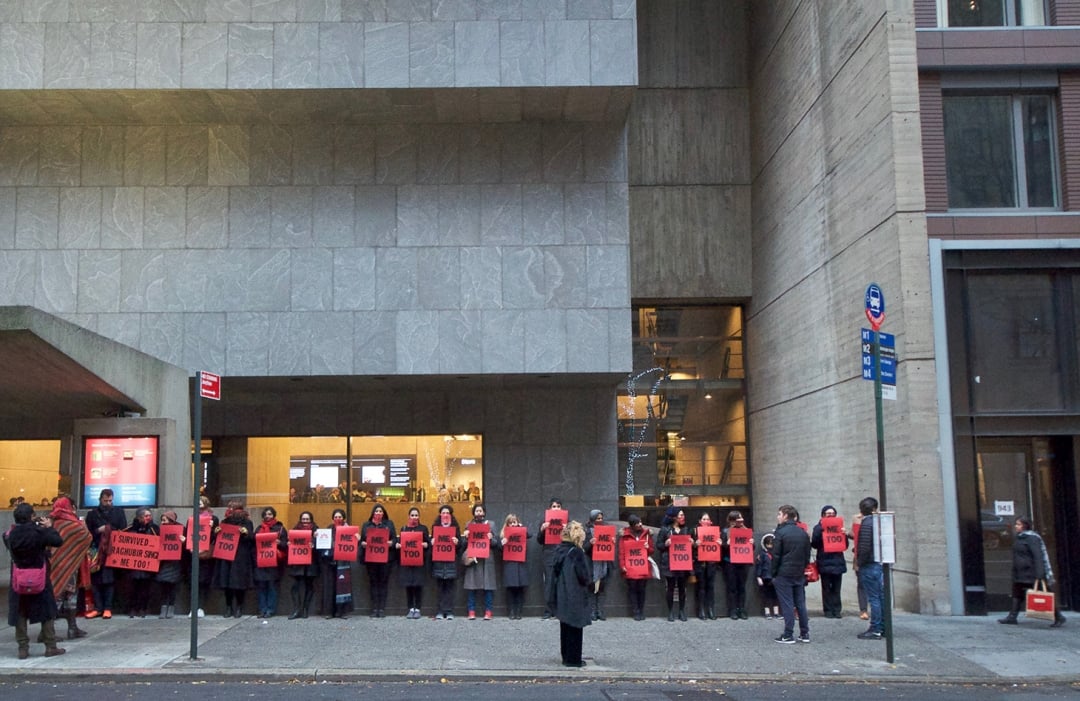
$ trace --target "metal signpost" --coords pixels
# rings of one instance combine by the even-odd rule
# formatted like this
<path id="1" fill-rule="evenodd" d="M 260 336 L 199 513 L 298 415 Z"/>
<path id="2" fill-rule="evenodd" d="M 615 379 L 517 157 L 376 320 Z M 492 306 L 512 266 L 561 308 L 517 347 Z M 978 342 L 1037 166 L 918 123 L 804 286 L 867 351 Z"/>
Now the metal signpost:
<path id="1" fill-rule="evenodd" d="M 202 473 L 201 444 L 202 402 L 204 398 L 220 400 L 221 396 L 220 376 L 209 372 L 201 371 L 196 373 L 192 400 L 193 406 L 192 428 L 193 436 L 192 464 L 193 480 L 193 494 L 192 531 L 187 537 L 192 538 L 191 571 L 191 595 L 190 618 L 191 622 L 190 659 L 197 660 L 198 634 L 198 612 L 200 607 L 198 582 L 200 565 L 199 551 L 201 530 L 200 525 L 200 496 L 202 481 Z"/>
<path id="2" fill-rule="evenodd" d="M 872 283 L 866 288 L 865 299 L 865 314 L 872 328 L 871 339 L 873 362 L 872 366 L 874 383 L 877 458 L 878 466 L 879 498 L 879 510 L 883 512 L 887 510 L 887 496 L 886 483 L 882 394 L 883 365 L 879 330 L 885 319 L 885 297 L 880 287 L 876 283 Z M 893 663 L 895 659 L 891 604 L 891 568 L 888 562 L 882 562 L 883 586 L 882 593 L 883 623 L 885 630 L 887 662 Z M 893 389 L 895 393 L 895 341 L 893 341 L 892 364 Z M 866 374 L 866 368 L 864 363 L 864 378 Z"/>

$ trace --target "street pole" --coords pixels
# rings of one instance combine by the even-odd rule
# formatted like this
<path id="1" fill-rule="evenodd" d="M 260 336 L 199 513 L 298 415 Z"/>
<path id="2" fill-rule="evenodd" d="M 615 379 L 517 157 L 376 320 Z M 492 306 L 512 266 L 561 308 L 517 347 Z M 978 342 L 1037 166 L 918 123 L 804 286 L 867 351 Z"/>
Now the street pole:
<path id="1" fill-rule="evenodd" d="M 190 659 L 196 660 L 198 644 L 199 579 L 200 562 L 199 553 L 201 529 L 200 510 L 200 495 L 202 476 L 201 445 L 202 401 L 201 391 L 202 373 L 196 372 L 192 398 L 193 416 L 192 420 L 193 446 L 192 454 L 193 482 L 193 498 L 192 527 L 188 537 L 192 539 L 191 546 L 190 627 Z"/>
<path id="2" fill-rule="evenodd" d="M 887 511 L 887 503 L 882 386 L 880 355 L 880 335 L 878 329 L 873 327 L 874 383 L 876 435 L 879 493 L 879 511 Z M 891 569 L 889 563 L 882 563 L 882 614 L 885 631 L 887 663 L 895 662 L 892 619 L 891 590 Z M 880 540 L 881 534 L 879 530 L 875 535 Z"/>

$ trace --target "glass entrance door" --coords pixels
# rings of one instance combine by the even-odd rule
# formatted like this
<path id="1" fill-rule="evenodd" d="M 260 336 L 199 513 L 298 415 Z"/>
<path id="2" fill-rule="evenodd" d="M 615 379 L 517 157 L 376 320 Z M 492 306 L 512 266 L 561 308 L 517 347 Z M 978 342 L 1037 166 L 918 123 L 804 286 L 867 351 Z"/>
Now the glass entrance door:
<path id="1" fill-rule="evenodd" d="M 1017 516 L 1031 516 L 1036 529 L 1043 537 L 1050 554 L 1051 562 L 1055 562 L 1056 544 L 1052 495 L 1054 461 L 1049 439 L 1042 437 L 1026 438 L 977 438 L 977 474 L 987 606 L 992 610 L 1008 610 L 1011 594 L 1013 524 Z"/>

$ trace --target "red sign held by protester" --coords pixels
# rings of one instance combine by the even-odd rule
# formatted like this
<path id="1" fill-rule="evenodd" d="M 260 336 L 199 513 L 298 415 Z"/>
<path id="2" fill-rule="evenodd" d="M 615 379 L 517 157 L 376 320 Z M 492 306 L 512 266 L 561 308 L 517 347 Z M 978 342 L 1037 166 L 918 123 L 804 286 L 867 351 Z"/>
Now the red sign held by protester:
<path id="1" fill-rule="evenodd" d="M 389 554 L 389 529 L 385 528 L 369 528 L 366 534 L 366 541 L 364 561 L 368 563 L 387 563 Z"/>
<path id="2" fill-rule="evenodd" d="M 211 532 L 212 528 L 212 517 L 208 515 L 199 515 L 198 542 L 198 549 L 199 553 L 206 553 L 210 551 L 212 536 Z M 192 552 L 193 543 L 197 540 L 193 535 L 193 530 L 192 519 L 188 518 L 186 527 L 187 539 L 185 544 L 187 551 Z"/>
<path id="3" fill-rule="evenodd" d="M 110 551 L 106 557 L 105 566 L 110 567 L 144 571 L 157 573 L 159 568 L 160 539 L 159 535 L 134 533 L 126 531 L 112 531 L 110 541 Z"/>
<path id="4" fill-rule="evenodd" d="M 624 539 L 623 546 L 623 560 L 622 564 L 628 579 L 649 578 L 651 574 L 646 543 L 645 541 L 636 541 L 632 539 Z"/>
<path id="5" fill-rule="evenodd" d="M 312 555 L 314 534 L 311 530 L 303 529 L 296 529 L 288 531 L 288 564 L 292 566 L 312 565 Z"/>
<path id="6" fill-rule="evenodd" d="M 699 562 L 720 562 L 722 558 L 721 555 L 721 535 L 719 526 L 699 526 L 696 531 L 698 542 L 697 554 Z"/>
<path id="7" fill-rule="evenodd" d="M 615 534 L 616 528 L 612 525 L 596 525 L 593 529 L 592 552 L 592 560 L 600 562 L 614 562 L 615 556 Z"/>
<path id="8" fill-rule="evenodd" d="M 256 543 L 256 560 L 258 568 L 263 568 L 276 567 L 278 563 L 277 546 L 279 535 L 275 532 L 272 531 L 256 533 L 255 537 Z"/>
<path id="9" fill-rule="evenodd" d="M 523 526 L 510 526 L 505 529 L 505 534 L 507 542 L 503 546 L 503 560 L 510 562 L 525 562 L 527 550 L 527 529 Z"/>
<path id="10" fill-rule="evenodd" d="M 473 522 L 468 524 L 467 531 L 468 536 L 467 541 L 466 558 L 487 559 L 490 554 L 490 524 L 486 523 L 477 523 Z"/>
<path id="11" fill-rule="evenodd" d="M 358 560 L 359 526 L 339 526 L 334 529 L 333 557 L 334 561 L 354 562 Z"/>
<path id="12" fill-rule="evenodd" d="M 160 529 L 161 535 L 159 559 L 162 561 L 177 561 L 182 558 L 183 542 L 182 536 L 184 528 L 179 524 L 161 524 Z"/>
<path id="13" fill-rule="evenodd" d="M 418 567 L 423 566 L 424 562 L 423 541 L 423 533 L 420 531 L 405 531 L 400 534 L 400 548 L 399 559 L 401 566 L 410 567 Z"/>
<path id="14" fill-rule="evenodd" d="M 847 548 L 847 537 L 844 531 L 844 523 L 842 517 L 837 516 L 835 517 L 825 517 L 821 519 L 823 546 L 824 552 L 844 552 Z"/>
<path id="15" fill-rule="evenodd" d="M 234 561 L 236 556 L 237 548 L 240 537 L 240 526 L 233 524 L 222 523 L 219 528 L 218 536 L 215 542 L 212 554 L 214 558 L 229 561 Z"/>
<path id="16" fill-rule="evenodd" d="M 564 509 L 547 509 L 545 512 L 545 520 L 548 524 L 544 536 L 544 545 L 557 545 L 561 543 L 562 539 L 562 529 L 566 525 L 568 517 L 568 511 Z"/>
<path id="17" fill-rule="evenodd" d="M 668 554 L 669 568 L 672 572 L 688 572 L 693 571 L 692 544 L 692 538 L 688 535 L 672 535 L 669 539 L 669 550 Z"/>
<path id="18" fill-rule="evenodd" d="M 753 533 L 752 529 L 746 528 L 731 528 L 728 530 L 729 542 L 729 552 L 731 564 L 754 564 L 754 552 Z"/>
<path id="19" fill-rule="evenodd" d="M 456 544 L 452 541 L 457 535 L 457 529 L 452 526 L 435 526 L 433 529 L 432 560 L 436 562 L 453 562 L 456 558 Z"/>

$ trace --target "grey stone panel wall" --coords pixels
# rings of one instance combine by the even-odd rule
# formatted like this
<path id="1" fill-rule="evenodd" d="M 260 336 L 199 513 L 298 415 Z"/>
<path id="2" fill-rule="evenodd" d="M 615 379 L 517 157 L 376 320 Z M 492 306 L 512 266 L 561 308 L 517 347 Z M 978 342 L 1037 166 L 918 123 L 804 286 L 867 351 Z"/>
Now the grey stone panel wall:
<path id="1" fill-rule="evenodd" d="M 577 85 L 635 85 L 637 78 L 635 3 L 630 0 L 576 0 L 553 2 L 534 0 L 463 0 L 459 2 L 395 2 L 356 0 L 170 0 L 166 2 L 107 2 L 103 0 L 74 0 L 62 2 L 6 2 L 0 13 L 0 89 L 215 88 L 285 89 L 318 88 L 495 87 Z"/>
<path id="2" fill-rule="evenodd" d="M 894 571 L 897 605 L 905 610 L 948 613 L 942 492 L 930 312 L 925 218 L 921 212 L 921 173 L 914 173 L 921 144 L 911 125 L 918 122 L 912 9 L 885 2 L 844 6 L 823 2 L 752 8 L 751 105 L 753 168 L 753 297 L 747 320 L 747 366 L 754 368 L 749 385 L 750 441 L 753 446 L 755 499 L 761 506 L 793 503 L 804 513 L 815 514 L 822 504 L 834 504 L 850 519 L 863 495 L 878 493 L 873 385 L 861 379 L 860 327 L 869 326 L 863 313 L 864 288 L 873 280 L 883 287 L 888 305 L 884 331 L 897 335 L 898 400 L 884 402 L 888 508 L 898 513 L 898 561 Z"/>
<path id="3" fill-rule="evenodd" d="M 111 127 L 0 127 L 0 204 L 0 305 L 25 304 L 68 318 L 176 365 L 237 375 L 400 373 L 404 374 L 628 371 L 630 366 L 628 216 L 624 128 L 617 124 L 518 123 L 510 125 L 182 125 Z"/>

